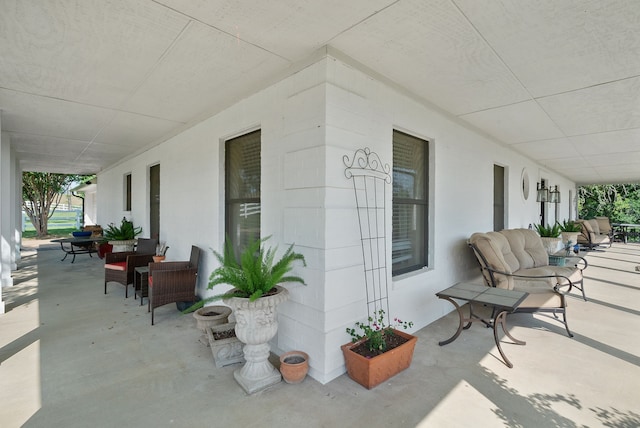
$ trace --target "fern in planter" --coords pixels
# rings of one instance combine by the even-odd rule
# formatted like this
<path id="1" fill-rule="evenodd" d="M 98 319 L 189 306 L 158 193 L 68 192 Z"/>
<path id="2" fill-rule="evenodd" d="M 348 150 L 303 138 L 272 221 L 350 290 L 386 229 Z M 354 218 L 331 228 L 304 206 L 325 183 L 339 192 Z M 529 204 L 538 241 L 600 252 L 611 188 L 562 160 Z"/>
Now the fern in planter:
<path id="1" fill-rule="evenodd" d="M 573 221 L 567 220 L 565 220 L 561 223 L 556 223 L 559 227 L 561 232 L 581 232 L 581 226 L 577 223 Z"/>
<path id="2" fill-rule="evenodd" d="M 541 237 L 545 237 L 556 238 L 560 237 L 561 232 L 560 225 L 557 223 L 552 226 L 539 224 L 535 225 L 536 230 Z"/>
<path id="3" fill-rule="evenodd" d="M 130 240 L 135 239 L 136 236 L 142 233 L 142 227 L 134 227 L 133 222 L 129 221 L 124 216 L 122 220 L 120 226 L 115 226 L 113 223 L 109 224 L 103 235 L 106 241 L 119 241 Z"/>
<path id="4" fill-rule="evenodd" d="M 248 298 L 250 301 L 254 301 L 270 292 L 277 285 L 284 282 L 298 282 L 304 285 L 304 280 L 300 277 L 287 274 L 292 270 L 294 261 L 301 261 L 306 266 L 304 255 L 294 252 L 293 243 L 279 260 L 275 260 L 277 248 L 265 248 L 262 244 L 271 237 L 266 237 L 254 241 L 244 249 L 238 261 L 236 257 L 230 239 L 226 240 L 223 254 L 213 251 L 214 255 L 221 265 L 211 273 L 207 289 L 211 289 L 218 284 L 228 284 L 235 288 L 225 293 L 207 298 L 197 303 L 183 312 L 190 312 L 199 308 L 212 301 L 234 297 Z"/>

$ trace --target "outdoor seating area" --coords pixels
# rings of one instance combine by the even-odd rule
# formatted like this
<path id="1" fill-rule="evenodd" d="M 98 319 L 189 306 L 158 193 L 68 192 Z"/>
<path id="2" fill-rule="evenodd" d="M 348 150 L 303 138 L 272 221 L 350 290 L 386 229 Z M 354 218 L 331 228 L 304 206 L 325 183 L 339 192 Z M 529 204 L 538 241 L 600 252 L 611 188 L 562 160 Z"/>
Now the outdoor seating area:
<path id="1" fill-rule="evenodd" d="M 125 298 L 128 298 L 128 285 L 133 283 L 135 270 L 136 267 L 146 266 L 153 261 L 158 241 L 157 239 L 150 239 L 138 238 L 137 245 L 134 251 L 117 252 L 113 252 L 105 254 L 104 274 L 104 293 L 107 294 L 107 284 L 110 282 L 116 282 L 125 286 Z"/>
<path id="2" fill-rule="evenodd" d="M 142 306 L 145 297 L 147 297 L 147 310 L 151 315 L 151 325 L 154 325 L 154 312 L 156 308 L 171 303 L 194 303 L 198 298 L 196 294 L 197 276 L 201 249 L 196 246 L 192 246 L 189 261 L 155 261 L 154 256 L 158 240 L 138 238 L 135 251 L 109 253 L 105 254 L 104 273 L 104 293 L 107 294 L 107 283 L 115 282 L 125 286 L 125 298 L 128 298 L 128 284 L 133 284 L 134 299 L 140 298 L 140 306 Z"/>
<path id="3" fill-rule="evenodd" d="M 585 258 L 577 256 L 568 256 L 571 266 L 555 266 L 549 264 L 549 256 L 536 232 L 528 229 L 514 229 L 497 232 L 474 233 L 469 240 L 469 244 L 477 258 L 486 285 L 492 287 L 525 292 L 529 294 L 516 310 L 520 312 L 546 312 L 555 315 L 562 314 L 564 326 L 568 335 L 572 336 L 567 321 L 566 313 L 567 309 L 566 296 L 574 287 L 582 291 L 582 297 L 586 301 L 583 272 L 589 266 Z"/>
<path id="4" fill-rule="evenodd" d="M 508 330 L 515 337 L 527 343 L 523 346 L 501 343 L 515 367 L 506 367 L 492 338 L 493 331 L 476 322 L 460 339 L 441 347 L 438 342 L 450 336 L 459 323 L 456 310 L 414 333 L 418 338 L 412 366 L 375 389 L 367 391 L 344 374 L 324 386 L 309 376 L 299 385 L 282 383 L 250 397 L 234 382 L 233 373 L 237 366 L 216 367 L 210 350 L 199 341 L 201 335 L 192 316 L 181 314 L 172 304 L 155 309 L 163 322 L 149 329 L 148 313 L 133 299 L 125 299 L 122 286 L 106 294 L 100 293 L 104 273 L 103 260 L 80 257 L 72 267 L 59 262 L 59 246 L 50 244 L 39 251 L 25 251 L 13 286 L 7 290 L 8 311 L 0 320 L 0 377 L 2 381 L 0 415 L 5 426 L 45 427 L 50 426 L 80 427 L 91 421 L 95 425 L 126 426 L 196 426 L 207 420 L 230 426 L 422 426 L 475 426 L 482 420 L 484 426 L 637 426 L 640 422 L 637 391 L 640 386 L 640 343 L 630 338 L 640 327 L 638 288 L 639 243 L 614 243 L 610 249 L 585 254 L 590 268 L 584 273 L 590 295 L 587 303 L 576 293 L 566 296 L 570 309 L 573 338 L 568 338 L 561 326 L 544 314 L 508 314 Z M 144 397 L 145 411 L 141 411 L 141 397 Z"/>
<path id="5" fill-rule="evenodd" d="M 599 217 L 592 219 L 579 219 L 575 221 L 582 227 L 577 241 L 580 246 L 585 249 L 592 250 L 598 247 L 610 246 L 614 239 L 613 229 L 607 217 Z"/>
<path id="6" fill-rule="evenodd" d="M 640 1 L 472 1 L 222 2 L 161 0 L 20 2 L 9 0 L 0 15 L 3 38 L 0 105 L 0 428 L 79 427 L 421 427 L 640 427 L 640 192 L 640 55 Z"/>

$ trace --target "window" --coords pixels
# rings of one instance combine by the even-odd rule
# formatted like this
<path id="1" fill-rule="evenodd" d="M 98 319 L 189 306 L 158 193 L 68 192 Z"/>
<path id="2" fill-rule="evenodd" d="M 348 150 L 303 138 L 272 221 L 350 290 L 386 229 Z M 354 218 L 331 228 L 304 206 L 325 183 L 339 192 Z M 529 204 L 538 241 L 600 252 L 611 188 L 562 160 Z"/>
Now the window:
<path id="1" fill-rule="evenodd" d="M 427 250 L 428 184 L 428 164 L 429 142 L 394 130 L 393 135 L 393 197 L 392 275 L 397 275 L 420 269 L 426 266 L 428 254 Z"/>
<path id="2" fill-rule="evenodd" d="M 131 194 L 131 175 L 130 173 L 125 175 L 124 186 L 124 210 L 127 211 L 131 211 L 131 199 L 132 201 Z"/>
<path id="3" fill-rule="evenodd" d="M 232 243 L 237 255 L 251 242 L 260 237 L 260 227 L 261 207 L 260 203 L 261 187 L 261 132 L 260 130 L 226 141 L 225 146 L 225 209 L 226 233 Z"/>

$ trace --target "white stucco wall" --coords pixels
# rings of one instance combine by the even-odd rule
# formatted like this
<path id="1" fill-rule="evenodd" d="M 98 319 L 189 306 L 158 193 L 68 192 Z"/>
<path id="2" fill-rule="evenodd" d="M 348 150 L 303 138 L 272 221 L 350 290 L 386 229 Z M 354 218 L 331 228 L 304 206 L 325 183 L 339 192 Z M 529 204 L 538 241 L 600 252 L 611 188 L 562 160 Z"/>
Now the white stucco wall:
<path id="1" fill-rule="evenodd" d="M 210 248 L 221 250 L 224 237 L 224 140 L 255 129 L 262 129 L 262 236 L 272 235 L 272 244 L 286 245 L 293 243 L 306 257 L 308 266 L 295 271 L 304 277 L 308 285 L 288 285 L 292 299 L 279 307 L 280 322 L 278 335 L 271 347 L 276 352 L 300 348 L 310 355 L 310 375 L 324 383 L 345 372 L 339 346 L 349 340 L 344 330 L 366 316 L 362 259 L 352 183 L 344 176 L 342 157 L 367 146 L 379 154 L 383 161 L 391 164 L 393 128 L 431 140 L 431 261 L 428 269 L 389 280 L 391 314 L 414 322 L 414 331 L 430 323 L 452 310 L 450 303 L 436 299 L 435 292 L 480 272 L 465 241 L 473 232 L 493 229 L 493 164 L 507 168 L 508 227 L 525 227 L 538 221 L 539 204 L 535 202 L 535 185 L 541 176 L 563 191 L 561 213 L 568 218 L 568 191 L 574 184 L 534 163 L 385 82 L 368 75 L 346 60 L 328 56 L 274 85 L 247 98 L 157 146 L 99 174 L 98 223 L 118 222 L 125 215 L 144 228 L 143 236 L 148 236 L 149 224 L 148 168 L 159 162 L 161 179 L 160 236 L 169 243 L 168 260 L 187 260 L 191 244 L 200 246 L 205 252 L 200 268 L 199 285 L 203 290 L 214 263 Z M 123 176 L 132 173 L 132 212 L 123 212 Z M 521 196 L 520 177 L 524 167 L 530 174 L 530 197 L 526 202 Z"/>

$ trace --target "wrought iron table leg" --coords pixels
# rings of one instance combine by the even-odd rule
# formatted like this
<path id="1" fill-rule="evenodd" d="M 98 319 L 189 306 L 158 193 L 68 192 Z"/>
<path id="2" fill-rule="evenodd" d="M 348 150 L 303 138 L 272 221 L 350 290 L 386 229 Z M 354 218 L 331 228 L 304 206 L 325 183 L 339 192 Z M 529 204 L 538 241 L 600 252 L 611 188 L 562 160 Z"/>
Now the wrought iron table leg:
<path id="1" fill-rule="evenodd" d="M 441 347 L 452 342 L 457 339 L 461 332 L 463 328 L 469 328 L 470 321 L 466 327 L 463 326 L 465 320 L 462 311 L 462 309 L 459 304 L 450 298 L 446 297 L 439 297 L 446 300 L 452 303 L 455 307 L 459 317 L 459 325 L 457 330 L 453 336 L 446 340 L 438 342 Z"/>
<path id="2" fill-rule="evenodd" d="M 500 324 L 504 334 L 516 344 L 525 346 L 526 342 L 514 338 L 508 331 L 506 327 L 506 317 L 508 313 L 507 311 L 501 311 L 494 320 L 493 328 L 494 332 L 494 339 L 497 347 L 504 361 L 509 368 L 513 368 L 513 365 L 507 357 L 502 349 L 498 335 L 498 324 Z"/>
<path id="3" fill-rule="evenodd" d="M 64 261 L 68 255 L 69 253 L 68 254 L 67 249 L 66 251 L 62 242 L 60 242 L 60 245 L 62 250 L 65 254 L 65 256 L 60 260 L 63 261 Z"/>

